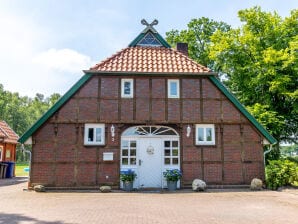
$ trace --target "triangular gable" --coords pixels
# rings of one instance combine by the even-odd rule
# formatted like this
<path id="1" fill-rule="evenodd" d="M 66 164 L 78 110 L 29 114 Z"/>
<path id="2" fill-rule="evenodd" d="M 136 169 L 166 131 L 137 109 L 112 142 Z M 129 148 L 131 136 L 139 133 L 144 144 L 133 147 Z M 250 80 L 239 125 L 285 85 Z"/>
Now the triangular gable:
<path id="1" fill-rule="evenodd" d="M 240 111 L 255 127 L 268 141 L 271 144 L 276 144 L 277 142 L 277 140 L 260 124 L 245 108 L 236 98 L 218 79 L 214 76 L 210 76 L 209 78 L 213 84 L 218 87 L 223 94 L 231 101 L 236 108 L 240 110 Z"/>
<path id="2" fill-rule="evenodd" d="M 89 71 L 85 71 L 86 73 L 81 79 L 52 106 L 34 125 L 21 136 L 18 141 L 21 143 L 25 143 L 32 135 L 35 132 L 57 111 L 86 83 L 90 78 L 95 71 L 91 70 Z M 255 127 L 268 141 L 270 144 L 274 144 L 278 141 L 272 136 L 270 134 L 245 108 L 225 87 L 215 76 L 215 74 L 208 71 L 210 74 L 209 78 L 212 82 L 240 111 Z M 133 47 L 140 46 L 148 44 L 149 47 L 154 42 L 153 46 L 160 46 L 159 43 L 166 48 L 172 48 L 157 32 L 152 26 L 157 24 L 159 22 L 154 21 L 150 24 L 142 20 L 142 24 L 147 25 L 143 32 L 136 37 L 129 45 L 129 47 Z M 189 73 L 181 73 L 178 75 L 193 75 L 193 71 Z M 109 71 L 105 70 L 105 72 L 116 73 L 120 71 L 114 70 Z M 170 74 L 169 70 L 168 72 L 162 72 L 168 75 Z M 102 62 L 106 64 L 106 61 Z M 130 71 L 129 74 L 133 74 Z M 126 70 L 122 72 L 127 72 Z"/>
<path id="3" fill-rule="evenodd" d="M 159 21 L 155 20 L 150 24 L 149 24 L 143 19 L 141 22 L 142 24 L 147 26 L 129 45 L 129 47 L 142 46 L 157 46 L 155 47 L 162 46 L 167 48 L 171 48 L 171 47 L 166 41 L 153 27 L 153 25 L 157 25 Z"/>

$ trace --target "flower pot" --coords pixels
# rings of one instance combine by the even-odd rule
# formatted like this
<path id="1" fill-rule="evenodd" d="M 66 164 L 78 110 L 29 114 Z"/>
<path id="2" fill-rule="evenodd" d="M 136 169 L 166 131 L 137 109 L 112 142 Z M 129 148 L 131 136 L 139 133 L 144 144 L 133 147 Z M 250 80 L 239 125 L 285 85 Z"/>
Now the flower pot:
<path id="1" fill-rule="evenodd" d="M 175 191 L 177 188 L 177 181 L 167 181 L 168 190 L 171 191 Z"/>
<path id="2" fill-rule="evenodd" d="M 133 189 L 133 182 L 128 181 L 124 181 L 126 182 L 123 182 L 123 190 L 128 191 L 132 191 Z"/>

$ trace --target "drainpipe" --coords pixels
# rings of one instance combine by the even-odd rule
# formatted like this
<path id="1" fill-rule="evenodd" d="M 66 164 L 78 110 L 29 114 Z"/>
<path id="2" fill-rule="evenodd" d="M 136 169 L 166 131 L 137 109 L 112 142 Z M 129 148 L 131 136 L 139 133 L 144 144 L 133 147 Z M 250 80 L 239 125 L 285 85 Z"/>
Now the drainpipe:
<path id="1" fill-rule="evenodd" d="M 32 155 L 31 151 L 25 149 L 24 144 L 21 145 L 21 149 L 23 153 L 23 154 L 28 153 L 29 155 L 29 166 L 28 181 L 28 189 L 29 187 L 30 180 L 31 166 L 31 159 Z"/>
<path id="2" fill-rule="evenodd" d="M 269 150 L 265 151 L 264 154 L 264 169 L 266 167 L 265 160 L 266 154 L 267 154 L 272 151 L 272 144 L 269 145 Z"/>

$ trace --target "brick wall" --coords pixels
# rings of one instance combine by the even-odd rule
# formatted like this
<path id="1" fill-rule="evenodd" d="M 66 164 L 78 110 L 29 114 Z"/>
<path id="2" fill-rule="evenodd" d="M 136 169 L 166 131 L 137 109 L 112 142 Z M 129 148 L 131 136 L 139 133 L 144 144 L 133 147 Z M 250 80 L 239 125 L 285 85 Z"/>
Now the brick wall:
<path id="1" fill-rule="evenodd" d="M 181 99 L 167 99 L 167 77 L 142 77 L 134 78 L 134 98 L 121 98 L 121 79 L 117 76 L 98 76 L 94 75 L 87 83 L 46 122 L 33 136 L 33 146 L 31 184 L 41 183 L 50 186 L 93 186 L 105 184 L 119 185 L 120 153 L 120 141 L 121 133 L 128 127 L 139 124 L 164 125 L 172 125 L 180 135 L 181 151 L 181 168 L 183 172 L 182 184 L 187 185 L 195 178 L 202 178 L 209 184 L 240 184 L 249 183 L 253 177 L 264 178 L 263 153 L 261 142 L 261 136 L 249 122 L 207 78 L 190 78 L 180 79 Z M 106 144 L 102 146 L 84 146 L 84 123 L 104 123 L 106 128 Z M 195 127 L 197 123 L 215 124 L 216 134 L 216 144 L 212 146 L 195 146 Z M 102 158 L 103 152 L 114 152 L 114 162 L 104 162 Z M 110 136 L 110 128 L 113 123 L 115 127 L 116 135 L 114 139 Z M 189 124 L 192 129 L 190 137 L 186 137 L 185 130 Z"/>

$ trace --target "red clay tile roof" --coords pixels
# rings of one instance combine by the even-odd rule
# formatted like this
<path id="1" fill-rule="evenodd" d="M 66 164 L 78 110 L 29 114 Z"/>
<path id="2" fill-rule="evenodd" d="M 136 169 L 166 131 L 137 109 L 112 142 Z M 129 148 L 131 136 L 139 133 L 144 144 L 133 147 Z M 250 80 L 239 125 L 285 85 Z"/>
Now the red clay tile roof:
<path id="1" fill-rule="evenodd" d="M 4 139 L 4 142 L 15 143 L 17 143 L 17 141 L 19 137 L 9 126 L 5 121 L 0 121 L 0 137 Z"/>
<path id="2" fill-rule="evenodd" d="M 160 47 L 142 47 L 138 46 L 136 47 L 130 47 L 126 48 L 115 54 L 103 61 L 90 68 L 91 71 L 108 72 L 117 72 L 150 73 L 182 73 L 180 74 L 189 73 L 206 73 L 213 72 L 208 68 L 203 66 L 197 63 L 193 60 L 176 50 L 170 48 Z"/>

